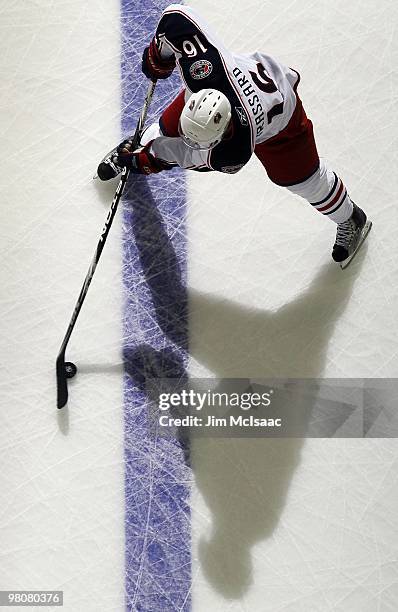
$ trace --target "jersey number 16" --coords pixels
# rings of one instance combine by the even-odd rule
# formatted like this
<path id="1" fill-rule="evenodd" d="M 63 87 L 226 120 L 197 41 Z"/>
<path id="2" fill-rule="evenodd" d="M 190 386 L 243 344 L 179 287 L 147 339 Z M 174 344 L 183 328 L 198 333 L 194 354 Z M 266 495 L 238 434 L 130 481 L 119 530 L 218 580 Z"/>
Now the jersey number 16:
<path id="1" fill-rule="evenodd" d="M 185 53 L 188 57 L 194 57 L 198 54 L 198 50 L 194 43 L 193 42 L 189 40 L 185 40 L 183 43 L 183 49 Z M 207 48 L 204 47 L 204 46 L 197 35 L 195 34 L 193 37 L 197 45 L 202 52 L 205 53 L 207 52 Z"/>

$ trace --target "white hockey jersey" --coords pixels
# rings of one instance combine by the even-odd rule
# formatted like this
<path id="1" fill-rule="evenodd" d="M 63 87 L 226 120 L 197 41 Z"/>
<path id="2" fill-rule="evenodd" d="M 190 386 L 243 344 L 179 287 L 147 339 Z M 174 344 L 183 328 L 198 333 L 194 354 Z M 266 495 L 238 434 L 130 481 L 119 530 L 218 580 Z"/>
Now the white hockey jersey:
<path id="1" fill-rule="evenodd" d="M 165 59 L 175 58 L 186 90 L 186 99 L 193 93 L 205 88 L 212 88 L 222 91 L 228 98 L 231 104 L 233 128 L 232 137 L 222 141 L 210 151 L 199 151 L 187 147 L 181 138 L 164 136 L 159 126 L 154 124 L 144 134 L 143 145 L 153 139 L 151 151 L 155 156 L 180 167 L 203 171 L 215 170 L 230 173 L 238 172 L 249 160 L 256 145 L 274 136 L 286 127 L 293 113 L 296 103 L 295 89 L 299 80 L 298 72 L 284 66 L 272 57 L 259 53 L 248 55 L 235 54 L 227 50 L 208 25 L 193 9 L 179 4 L 172 4 L 165 9 L 157 27 L 155 38 L 161 56 Z"/>

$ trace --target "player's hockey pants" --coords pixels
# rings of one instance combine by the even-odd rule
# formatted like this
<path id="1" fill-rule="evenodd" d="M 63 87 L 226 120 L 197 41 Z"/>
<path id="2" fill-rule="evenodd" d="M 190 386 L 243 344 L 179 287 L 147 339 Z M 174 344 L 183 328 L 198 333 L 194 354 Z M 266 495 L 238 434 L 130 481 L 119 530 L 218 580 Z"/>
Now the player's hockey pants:
<path id="1" fill-rule="evenodd" d="M 346 189 L 340 178 L 334 173 L 325 160 L 319 158 L 313 132 L 313 126 L 311 120 L 307 116 L 300 99 L 297 95 L 297 102 L 295 110 L 286 128 L 272 138 L 256 146 L 255 153 L 262 163 L 270 179 L 275 183 L 306 199 L 315 209 L 337 223 L 347 220 L 352 214 L 353 206 Z"/>

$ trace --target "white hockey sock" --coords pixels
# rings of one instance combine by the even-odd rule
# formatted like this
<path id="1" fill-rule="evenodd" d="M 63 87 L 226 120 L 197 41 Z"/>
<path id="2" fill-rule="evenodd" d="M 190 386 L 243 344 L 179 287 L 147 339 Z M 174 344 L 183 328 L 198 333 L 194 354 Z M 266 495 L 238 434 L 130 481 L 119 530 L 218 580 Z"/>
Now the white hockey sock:
<path id="1" fill-rule="evenodd" d="M 336 223 L 342 223 L 352 216 L 353 208 L 353 204 L 341 179 L 328 166 L 327 162 L 321 158 L 317 172 L 304 182 L 287 187 L 292 192 L 306 199 L 311 205 L 316 210 Z"/>

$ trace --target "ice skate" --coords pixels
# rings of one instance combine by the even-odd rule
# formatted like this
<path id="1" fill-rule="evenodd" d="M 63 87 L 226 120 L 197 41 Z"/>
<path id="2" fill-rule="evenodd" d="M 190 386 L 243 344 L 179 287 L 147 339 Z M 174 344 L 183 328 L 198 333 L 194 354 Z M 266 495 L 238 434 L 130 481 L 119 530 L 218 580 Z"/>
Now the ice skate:
<path id="1" fill-rule="evenodd" d="M 337 229 L 336 240 L 333 249 L 332 256 L 334 260 L 339 263 L 341 268 L 344 269 L 350 264 L 366 238 L 372 226 L 372 222 L 367 220 L 367 217 L 363 210 L 354 204 L 353 212 L 350 218 L 346 221 L 338 224 Z"/>

